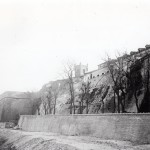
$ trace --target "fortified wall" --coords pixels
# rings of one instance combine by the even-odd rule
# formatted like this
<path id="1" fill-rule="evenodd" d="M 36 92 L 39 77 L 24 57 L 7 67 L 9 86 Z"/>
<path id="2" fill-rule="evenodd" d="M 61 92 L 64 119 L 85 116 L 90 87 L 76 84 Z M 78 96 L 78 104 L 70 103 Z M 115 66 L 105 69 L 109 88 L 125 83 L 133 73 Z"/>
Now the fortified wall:
<path id="1" fill-rule="evenodd" d="M 38 116 L 26 115 L 20 116 L 19 123 L 18 123 L 21 129 L 22 127 L 22 130 L 36 132 L 52 132 L 65 135 L 80 136 L 84 136 L 86 135 L 91 136 L 98 137 L 102 139 L 125 140 L 135 142 L 142 143 L 150 143 L 150 114 L 100 114 L 98 115 L 52 115 Z"/>

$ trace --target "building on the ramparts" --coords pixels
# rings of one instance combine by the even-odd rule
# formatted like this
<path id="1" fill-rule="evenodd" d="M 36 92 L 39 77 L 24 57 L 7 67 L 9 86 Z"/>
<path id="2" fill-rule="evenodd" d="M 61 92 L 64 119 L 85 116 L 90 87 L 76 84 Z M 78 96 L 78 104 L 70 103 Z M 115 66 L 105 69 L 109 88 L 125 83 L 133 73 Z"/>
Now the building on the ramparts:
<path id="1" fill-rule="evenodd" d="M 75 65 L 75 77 L 77 78 L 83 76 L 87 71 L 88 73 L 88 65 L 83 65 L 80 63 L 79 65 Z"/>
<path id="2" fill-rule="evenodd" d="M 83 80 L 84 78 L 84 82 L 91 81 L 93 81 L 101 77 L 105 74 L 108 73 L 108 69 L 106 68 L 102 68 L 104 69 L 100 69 L 89 72 L 85 73 Z"/>
<path id="3" fill-rule="evenodd" d="M 102 69 L 107 67 L 107 61 L 98 65 L 98 69 Z"/>
<path id="4" fill-rule="evenodd" d="M 86 82 L 93 78 L 93 76 L 94 78 L 93 73 L 97 71 L 98 70 L 95 70 L 85 73 L 83 78 L 84 82 Z"/>
<path id="5" fill-rule="evenodd" d="M 105 74 L 109 73 L 108 65 L 108 61 L 105 62 L 98 65 L 98 69 L 96 70 L 92 70 L 94 71 L 87 72 L 84 74 L 83 81 L 85 82 L 89 81 L 95 83 L 101 79 Z M 110 61 L 109 59 L 109 63 L 114 66 L 116 62 L 116 60 L 115 59 L 111 59 Z"/>
<path id="6" fill-rule="evenodd" d="M 107 66 L 106 65 L 102 67 L 102 65 L 100 68 L 100 65 L 98 65 L 98 69 L 96 70 L 91 71 L 84 74 L 83 80 L 84 82 L 91 81 L 89 82 L 94 82 L 98 80 L 107 73 L 109 72 Z"/>

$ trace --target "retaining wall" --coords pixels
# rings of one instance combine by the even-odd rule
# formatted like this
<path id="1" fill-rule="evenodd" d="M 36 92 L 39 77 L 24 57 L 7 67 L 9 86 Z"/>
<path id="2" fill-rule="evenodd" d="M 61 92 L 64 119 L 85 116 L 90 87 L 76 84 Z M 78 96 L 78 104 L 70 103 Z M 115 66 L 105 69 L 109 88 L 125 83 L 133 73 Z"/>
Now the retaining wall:
<path id="1" fill-rule="evenodd" d="M 28 115 L 22 116 L 20 116 L 19 123 L 18 123 L 22 130 L 29 131 L 49 132 L 53 132 L 62 134 L 67 135 L 85 135 L 97 137 L 104 139 L 122 140 L 126 140 L 141 143 L 150 143 L 150 114 L 106 114 L 102 115 L 57 115 L 35 116 Z"/>

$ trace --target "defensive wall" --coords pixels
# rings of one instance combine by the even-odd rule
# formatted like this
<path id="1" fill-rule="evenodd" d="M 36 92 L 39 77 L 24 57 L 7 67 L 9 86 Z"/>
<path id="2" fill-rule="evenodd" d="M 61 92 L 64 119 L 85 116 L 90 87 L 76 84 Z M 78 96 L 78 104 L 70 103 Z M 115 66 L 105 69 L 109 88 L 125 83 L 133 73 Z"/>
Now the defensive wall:
<path id="1" fill-rule="evenodd" d="M 52 132 L 65 135 L 84 136 L 88 135 L 89 136 L 99 137 L 99 138 L 103 139 L 124 140 L 141 143 L 150 143 L 150 114 L 130 114 L 126 113 L 128 114 L 102 114 L 94 115 L 96 114 L 90 115 L 47 115 L 43 116 L 25 115 L 20 116 L 19 122 L 18 123 L 21 129 L 25 131 L 40 132 Z"/>

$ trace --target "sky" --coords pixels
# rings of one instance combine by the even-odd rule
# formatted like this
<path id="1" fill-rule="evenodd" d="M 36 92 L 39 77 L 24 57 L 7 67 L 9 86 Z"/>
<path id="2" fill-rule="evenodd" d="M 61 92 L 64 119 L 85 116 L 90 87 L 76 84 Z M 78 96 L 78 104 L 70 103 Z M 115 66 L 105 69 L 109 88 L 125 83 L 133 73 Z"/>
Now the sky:
<path id="1" fill-rule="evenodd" d="M 81 62 L 83 64 L 88 64 L 90 70 L 97 69 L 97 65 L 103 62 L 107 54 L 111 57 L 115 57 L 118 51 L 119 53 L 135 51 L 139 48 L 145 47 L 146 44 L 150 44 L 150 0 L 72 0 L 0 0 L 0 93 L 7 91 L 36 91 L 42 88 L 42 86 L 52 80 L 60 79 L 63 68 L 63 62 L 67 60 L 72 60 L 78 64 Z"/>

